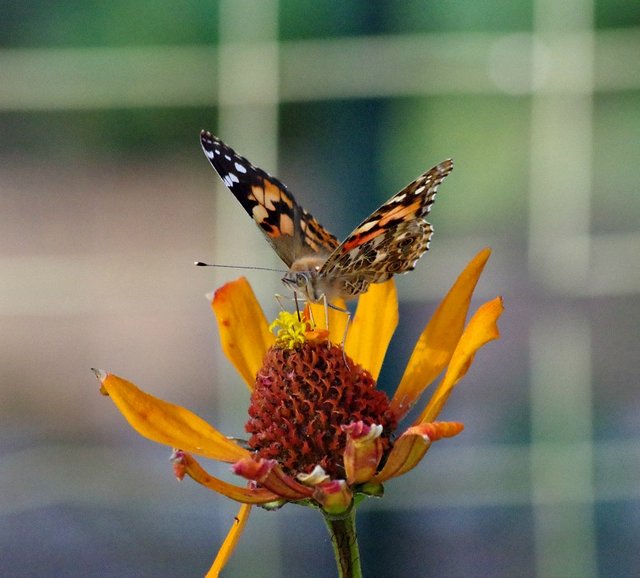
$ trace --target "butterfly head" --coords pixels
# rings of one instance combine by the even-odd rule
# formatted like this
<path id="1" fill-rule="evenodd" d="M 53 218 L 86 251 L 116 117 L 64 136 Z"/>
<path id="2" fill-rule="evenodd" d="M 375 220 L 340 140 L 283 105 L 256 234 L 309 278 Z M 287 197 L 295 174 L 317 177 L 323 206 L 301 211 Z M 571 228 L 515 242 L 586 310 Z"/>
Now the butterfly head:
<path id="1" fill-rule="evenodd" d="M 297 293 L 302 293 L 310 302 L 318 302 L 324 297 L 330 298 L 330 288 L 323 281 L 320 272 L 327 257 L 323 256 L 314 255 L 299 258 L 294 261 L 289 270 L 282 279 L 283 284 Z"/>
<path id="2" fill-rule="evenodd" d="M 304 294 L 311 302 L 315 302 L 322 296 L 316 296 L 315 284 L 315 280 L 317 276 L 317 271 L 313 270 L 306 271 L 290 271 L 286 273 L 282 279 L 283 284 L 295 292 Z"/>

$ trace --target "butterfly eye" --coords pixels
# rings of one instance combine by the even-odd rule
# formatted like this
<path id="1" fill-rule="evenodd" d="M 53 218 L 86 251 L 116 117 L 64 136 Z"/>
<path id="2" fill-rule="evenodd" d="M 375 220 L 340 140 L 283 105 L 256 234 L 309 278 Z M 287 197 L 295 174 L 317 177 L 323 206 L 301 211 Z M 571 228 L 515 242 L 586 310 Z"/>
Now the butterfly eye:
<path id="1" fill-rule="evenodd" d="M 303 273 L 298 273 L 295 278 L 295 282 L 298 288 L 304 288 L 307 284 L 307 278 L 305 274 Z"/>

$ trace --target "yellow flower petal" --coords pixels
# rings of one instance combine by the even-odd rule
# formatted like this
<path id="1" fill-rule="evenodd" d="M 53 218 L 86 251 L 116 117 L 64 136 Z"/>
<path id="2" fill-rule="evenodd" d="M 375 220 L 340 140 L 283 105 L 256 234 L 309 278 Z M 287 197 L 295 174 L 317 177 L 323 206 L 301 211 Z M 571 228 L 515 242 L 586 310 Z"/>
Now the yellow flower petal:
<path id="1" fill-rule="evenodd" d="M 329 340 L 334 343 L 340 344 L 344 341 L 346 325 L 348 320 L 348 314 L 346 304 L 343 299 L 337 299 L 332 303 L 333 307 L 325 306 L 324 302 L 312 303 L 308 304 L 311 310 L 311 318 L 315 324 L 314 329 L 329 329 Z M 327 324 L 327 317 L 328 319 L 328 327 Z"/>
<path id="2" fill-rule="evenodd" d="M 449 362 L 462 333 L 472 294 L 484 267 L 492 251 L 487 248 L 482 251 L 467 265 L 437 309 L 417 342 L 400 383 L 391 402 L 391 407 L 400 420 L 411 409 L 423 392 Z"/>
<path id="3" fill-rule="evenodd" d="M 195 414 L 182 407 L 164 401 L 144 392 L 131 383 L 115 375 L 95 369 L 96 375 L 102 384 L 101 392 L 109 396 L 132 427 L 141 435 L 156 442 L 221 461 L 234 462 L 251 454 L 236 444 Z"/>
<path id="4" fill-rule="evenodd" d="M 504 309 L 501 297 L 497 298 L 481 306 L 472 318 L 459 341 L 445 375 L 425 409 L 414 423 L 416 424 L 433 421 L 440 412 L 454 387 L 465 375 L 470 367 L 476 352 L 485 344 L 499 337 L 499 331 L 497 325 L 497 321 Z"/>
<path id="5" fill-rule="evenodd" d="M 265 504 L 279 500 L 279 496 L 263 488 L 257 488 L 253 489 L 232 484 L 210 475 L 191 455 L 181 450 L 177 450 L 174 454 L 172 460 L 180 465 L 182 474 L 180 479 L 186 474 L 198 483 L 209 489 L 221 494 L 229 498 L 244 504 Z"/>
<path id="6" fill-rule="evenodd" d="M 212 566 L 206 575 L 206 578 L 217 578 L 231 556 L 248 520 L 251 510 L 251 505 L 243 504 L 234 520 L 234 523 L 223 543 Z"/>
<path id="7" fill-rule="evenodd" d="M 345 352 L 352 359 L 370 372 L 373 378 L 377 380 L 389 343 L 398 323 L 398 308 L 396 288 L 393 278 L 384 283 L 371 285 L 368 291 L 360 297 L 354 318 L 349 329 L 345 345 Z"/>
<path id="8" fill-rule="evenodd" d="M 269 332 L 267 320 L 246 278 L 242 277 L 235 281 L 228 283 L 216 291 L 212 303 L 212 308 L 217 318 L 222 348 L 227 357 L 244 379 L 250 390 L 253 390 L 256 375 L 262 364 L 263 358 L 268 348 L 272 346 L 276 338 Z"/>

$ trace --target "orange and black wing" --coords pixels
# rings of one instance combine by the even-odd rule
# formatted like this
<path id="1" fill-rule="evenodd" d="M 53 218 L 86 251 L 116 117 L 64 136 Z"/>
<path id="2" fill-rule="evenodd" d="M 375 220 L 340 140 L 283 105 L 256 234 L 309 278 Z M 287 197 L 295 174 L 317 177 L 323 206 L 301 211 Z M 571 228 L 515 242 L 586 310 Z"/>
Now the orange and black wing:
<path id="1" fill-rule="evenodd" d="M 254 166 L 219 139 L 207 131 L 202 131 L 200 137 L 202 148 L 207 158 L 225 184 L 260 228 L 281 259 L 290 267 L 295 260 L 305 256 L 331 253 L 338 245 L 337 239 L 323 228 L 317 220 L 300 206 L 284 184 L 261 169 Z"/>
<path id="2" fill-rule="evenodd" d="M 319 276 L 334 282 L 341 280 L 343 294 L 356 295 L 365 291 L 370 283 L 379 283 L 385 281 L 394 275 L 412 270 L 420 257 L 428 250 L 433 228 L 425 219 L 434 201 L 439 185 L 453 169 L 453 163 L 450 159 L 442 162 L 419 177 L 391 198 L 358 226 L 333 252 L 319 271 Z"/>

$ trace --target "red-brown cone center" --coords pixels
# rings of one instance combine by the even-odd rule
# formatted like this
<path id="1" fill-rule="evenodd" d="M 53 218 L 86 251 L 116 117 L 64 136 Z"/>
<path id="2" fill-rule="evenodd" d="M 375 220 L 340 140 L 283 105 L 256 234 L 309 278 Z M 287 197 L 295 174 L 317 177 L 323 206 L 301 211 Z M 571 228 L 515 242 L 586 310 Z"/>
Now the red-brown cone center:
<path id="1" fill-rule="evenodd" d="M 314 466 L 319 465 L 333 478 L 344 478 L 343 454 L 347 435 L 339 427 L 360 420 L 369 425 L 378 424 L 383 426 L 382 440 L 385 452 L 389 447 L 389 435 L 396 428 L 397 420 L 389 408 L 389 401 L 385 393 L 376 389 L 376 384 L 370 373 L 348 358 L 346 364 L 343 349 L 331 343 L 306 343 L 293 349 L 285 349 L 275 346 L 268 351 L 257 377 L 249 409 L 250 418 L 246 425 L 246 431 L 252 434 L 248 444 L 263 458 L 276 459 L 288 474 L 310 473 Z"/>

